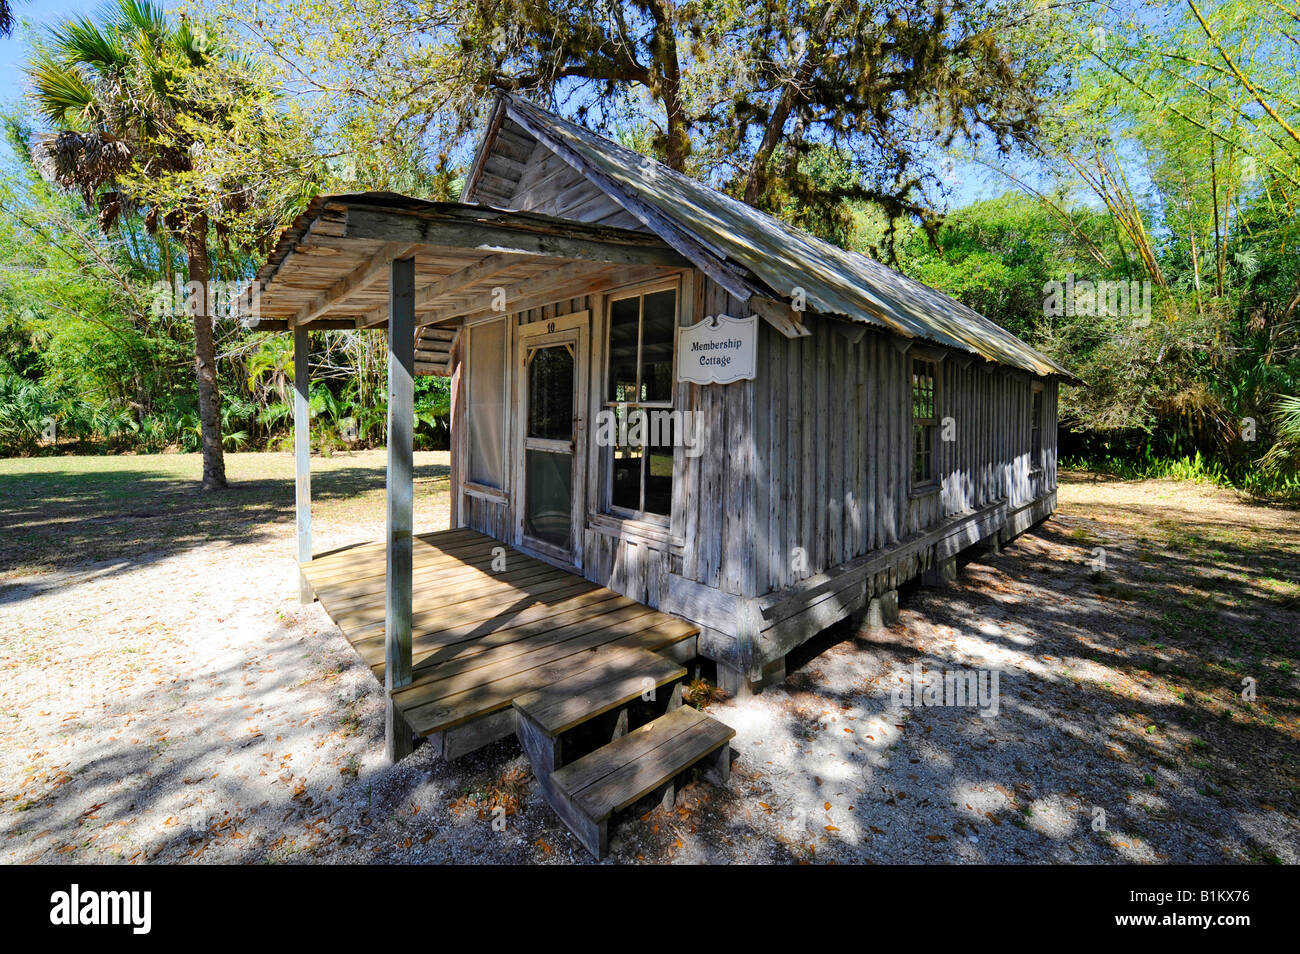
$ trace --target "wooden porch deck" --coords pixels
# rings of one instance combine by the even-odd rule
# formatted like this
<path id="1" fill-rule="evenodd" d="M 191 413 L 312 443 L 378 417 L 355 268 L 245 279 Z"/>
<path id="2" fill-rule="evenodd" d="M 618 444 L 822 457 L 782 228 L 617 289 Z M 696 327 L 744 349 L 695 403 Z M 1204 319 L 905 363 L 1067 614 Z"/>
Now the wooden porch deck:
<path id="1" fill-rule="evenodd" d="M 449 758 L 514 732 L 512 700 L 589 669 L 608 665 L 630 650 L 648 650 L 683 660 L 694 657 L 698 626 L 657 611 L 574 574 L 528 556 L 488 536 L 469 530 L 452 530 L 414 536 L 413 546 L 413 683 L 394 692 L 393 699 L 410 727 L 420 736 L 460 732 L 458 744 L 443 743 L 443 754 Z M 329 552 L 301 565 L 301 570 L 325 609 L 382 684 L 384 676 L 385 552 L 381 541 Z M 495 548 L 504 548 L 505 569 L 493 571 Z"/>

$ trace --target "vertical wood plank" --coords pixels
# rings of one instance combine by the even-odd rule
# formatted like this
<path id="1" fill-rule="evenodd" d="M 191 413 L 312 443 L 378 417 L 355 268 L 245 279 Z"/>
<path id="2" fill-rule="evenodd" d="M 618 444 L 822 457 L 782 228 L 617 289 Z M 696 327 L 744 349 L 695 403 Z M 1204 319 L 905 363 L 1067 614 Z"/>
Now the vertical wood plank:
<path id="1" fill-rule="evenodd" d="M 310 342 L 309 331 L 304 327 L 296 326 L 293 334 L 294 359 L 294 435 L 295 457 L 295 508 L 298 563 L 306 563 L 312 559 L 312 544 L 310 458 L 309 362 Z M 299 594 L 301 604 L 310 604 L 314 598 L 312 589 L 305 576 L 299 571 Z"/>
<path id="2" fill-rule="evenodd" d="M 753 596 L 768 591 L 770 584 L 770 562 L 772 530 L 770 500 L 776 478 L 770 438 L 774 392 L 771 364 L 774 345 L 770 327 L 759 321 L 756 363 L 756 380 L 751 384 L 752 404 L 751 408 L 753 443 L 750 455 L 750 472 L 748 479 L 752 487 L 752 539 L 741 542 L 752 554 L 746 592 Z"/>
<path id="3" fill-rule="evenodd" d="M 782 347 L 785 358 L 786 398 L 784 412 L 785 441 L 784 446 L 784 487 L 782 515 L 783 529 L 778 573 L 781 587 L 790 586 L 794 581 L 791 564 L 794 548 L 798 545 L 801 492 L 800 469 L 802 432 L 801 428 L 803 399 L 801 374 L 802 362 L 802 345 L 799 340 L 782 340 Z"/>
<path id="4" fill-rule="evenodd" d="M 801 503 L 799 527 L 796 544 L 803 554 L 801 569 L 795 575 L 796 581 L 817 572 L 813 567 L 815 557 L 813 528 L 816 524 L 816 459 L 815 402 L 809 398 L 814 393 L 817 378 L 815 342 L 824 332 L 819 323 L 812 329 L 812 335 L 798 339 L 803 387 L 801 403 L 802 416 L 801 425 Z"/>
<path id="5" fill-rule="evenodd" d="M 865 488 L 867 513 L 866 520 L 868 530 L 867 551 L 880 546 L 881 540 L 877 524 L 877 502 L 879 495 L 878 477 L 879 473 L 880 440 L 879 425 L 880 416 L 879 385 L 879 351 L 881 336 L 874 333 L 869 333 L 864 340 L 867 407 L 863 417 L 865 454 L 867 467 Z"/>
<path id="6" fill-rule="evenodd" d="M 385 637 L 386 751 L 390 761 L 396 762 L 412 751 L 414 737 L 392 701 L 391 691 L 412 682 L 412 576 L 414 396 L 413 392 L 415 268 L 415 258 L 393 260 L 390 270 L 390 293 L 388 339 L 388 410 L 387 433 Z"/>

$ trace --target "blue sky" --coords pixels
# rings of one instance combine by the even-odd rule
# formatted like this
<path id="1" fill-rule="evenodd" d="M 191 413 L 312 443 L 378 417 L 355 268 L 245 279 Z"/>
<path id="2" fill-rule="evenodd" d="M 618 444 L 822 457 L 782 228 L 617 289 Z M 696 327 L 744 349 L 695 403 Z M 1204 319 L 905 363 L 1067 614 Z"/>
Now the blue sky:
<path id="1" fill-rule="evenodd" d="M 6 101 L 16 100 L 21 93 L 23 82 L 22 69 L 29 52 L 28 37 L 30 24 L 38 28 L 70 17 L 93 13 L 101 4 L 100 0 L 18 0 L 14 9 L 21 23 L 11 37 L 0 37 L 0 96 Z"/>

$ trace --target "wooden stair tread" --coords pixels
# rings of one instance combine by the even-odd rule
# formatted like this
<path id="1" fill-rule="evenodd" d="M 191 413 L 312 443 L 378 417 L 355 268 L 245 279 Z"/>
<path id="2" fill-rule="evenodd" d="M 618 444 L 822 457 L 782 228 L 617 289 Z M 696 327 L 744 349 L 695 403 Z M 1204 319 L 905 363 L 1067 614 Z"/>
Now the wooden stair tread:
<path id="1" fill-rule="evenodd" d="M 574 805 L 596 822 L 602 821 L 615 811 L 625 808 L 716 750 L 735 736 L 734 730 L 704 713 L 687 706 L 682 706 L 576 761 L 557 770 L 551 777 L 552 784 L 571 800 Z"/>
<path id="2" fill-rule="evenodd" d="M 609 635 L 609 641 L 596 647 L 580 650 L 557 660 L 507 674 L 489 681 L 487 673 L 481 671 L 473 686 L 452 694 L 435 691 L 436 698 L 424 700 L 426 684 L 414 685 L 408 694 L 406 686 L 392 693 L 393 699 L 416 734 L 425 735 L 455 727 L 475 718 L 510 706 L 514 697 L 532 691 L 536 685 L 548 683 L 602 664 L 602 654 L 637 649 L 655 651 L 688 638 L 699 630 L 691 624 L 675 620 L 669 623 L 651 623 L 636 632 L 620 636 Z"/>
<path id="3" fill-rule="evenodd" d="M 632 649 L 612 657 L 601 665 L 574 674 L 535 691 L 514 699 L 515 708 L 523 711 L 547 734 L 554 736 L 613 709 L 635 701 L 651 688 L 656 689 L 686 676 L 686 668 L 649 650 Z"/>

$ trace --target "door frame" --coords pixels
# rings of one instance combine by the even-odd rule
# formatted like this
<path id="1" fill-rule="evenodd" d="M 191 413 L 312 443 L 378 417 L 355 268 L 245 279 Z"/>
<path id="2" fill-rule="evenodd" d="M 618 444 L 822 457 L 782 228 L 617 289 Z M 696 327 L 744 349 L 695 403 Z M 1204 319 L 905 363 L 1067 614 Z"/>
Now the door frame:
<path id="1" fill-rule="evenodd" d="M 583 310 L 564 316 L 540 320 L 517 326 L 515 338 L 514 375 L 514 393 L 519 397 L 515 403 L 511 440 L 514 462 L 514 475 L 512 501 L 512 521 L 515 546 L 579 570 L 582 566 L 585 517 L 586 457 L 587 453 L 586 410 L 589 402 L 590 328 L 590 310 Z M 566 551 L 547 543 L 525 535 L 524 527 L 527 487 L 525 452 L 529 439 L 527 435 L 528 393 L 527 358 L 530 351 L 538 348 L 563 344 L 573 345 L 575 370 L 571 495 L 571 528 L 570 549 Z"/>

